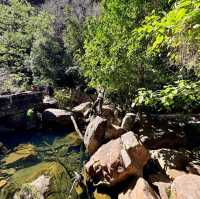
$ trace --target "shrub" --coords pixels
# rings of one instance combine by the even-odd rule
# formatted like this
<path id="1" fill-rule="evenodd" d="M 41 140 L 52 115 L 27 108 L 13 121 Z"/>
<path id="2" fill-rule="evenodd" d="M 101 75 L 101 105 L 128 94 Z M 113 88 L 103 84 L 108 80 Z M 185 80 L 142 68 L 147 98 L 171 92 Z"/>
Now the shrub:
<path id="1" fill-rule="evenodd" d="M 193 112 L 199 109 L 200 107 L 200 81 L 193 82 L 184 80 L 180 80 L 180 81 L 175 82 L 175 85 L 168 85 L 163 87 L 163 89 L 157 91 L 147 90 L 143 88 L 138 90 L 138 94 L 135 99 L 135 102 L 136 106 L 142 106 L 146 111 L 155 112 L 165 112 L 169 113 L 176 112 Z"/>
<path id="2" fill-rule="evenodd" d="M 67 108 L 72 106 L 71 96 L 71 92 L 70 89 L 66 88 L 64 89 L 59 89 L 55 91 L 55 97 L 58 103 L 59 108 L 63 109 L 67 109 Z"/>

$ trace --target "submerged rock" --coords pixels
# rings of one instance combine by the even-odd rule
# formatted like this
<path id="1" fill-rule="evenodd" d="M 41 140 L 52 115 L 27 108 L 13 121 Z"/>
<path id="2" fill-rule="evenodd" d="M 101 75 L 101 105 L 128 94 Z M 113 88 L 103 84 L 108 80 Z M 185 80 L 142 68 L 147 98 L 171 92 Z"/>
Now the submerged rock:
<path id="1" fill-rule="evenodd" d="M 7 180 L 0 180 L 0 189 L 4 187 L 7 183 Z"/>
<path id="2" fill-rule="evenodd" d="M 141 178 L 136 179 L 135 181 L 135 178 L 131 184 L 130 184 L 128 188 L 123 191 L 123 192 L 119 194 L 118 199 L 159 199 L 159 196 L 156 194 L 148 183 L 148 182 L 144 180 L 144 179 L 140 177 Z"/>
<path id="3" fill-rule="evenodd" d="M 56 162 L 43 162 L 36 165 L 17 171 L 10 179 L 10 183 L 6 186 L 3 188 L 3 192 L 1 193 L 8 193 L 8 195 L 6 195 L 2 194 L 2 198 L 1 199 L 13 198 L 14 194 L 19 190 L 21 190 L 22 186 L 24 185 L 31 184 L 37 187 L 39 182 L 43 183 L 42 178 L 38 178 L 40 177 L 44 175 L 44 176 L 48 176 L 50 179 L 50 185 L 48 189 L 44 194 L 45 199 L 66 199 L 69 193 L 69 191 L 72 185 L 72 183 L 68 174 L 65 168 L 60 164 Z M 71 194 L 72 198 L 75 199 L 77 198 L 77 194 L 73 191 Z M 45 182 L 43 185 L 47 184 L 48 181 L 45 177 Z M 46 191 L 46 186 L 45 186 L 43 187 L 39 187 Z"/>
<path id="4" fill-rule="evenodd" d="M 147 149 L 143 145 L 139 143 L 135 136 L 133 132 L 129 132 L 116 139 L 111 141 L 106 144 L 102 145 L 93 155 L 90 159 L 85 165 L 86 171 L 91 180 L 97 185 L 104 184 L 102 185 L 112 186 L 123 181 L 129 177 L 134 175 L 139 176 L 143 176 L 143 168 L 145 164 L 146 164 L 150 157 Z"/>
<path id="5" fill-rule="evenodd" d="M 95 191 L 93 195 L 94 199 L 111 199 L 111 198 L 108 194 L 99 192 L 100 191 L 96 190 Z"/>
<path id="6" fill-rule="evenodd" d="M 22 185 L 21 190 L 14 195 L 14 199 L 44 199 L 44 195 L 48 190 L 50 186 L 50 177 L 43 175 L 42 175 L 39 177 L 31 183 L 29 183 Z"/>
<path id="7" fill-rule="evenodd" d="M 171 194 L 170 198 L 177 199 L 199 199 L 200 197 L 200 176 L 197 175 L 187 174 L 176 178 L 173 183 L 171 187 Z"/>
<path id="8" fill-rule="evenodd" d="M 102 118 L 98 116 L 93 119 L 92 119 L 87 127 L 84 137 L 84 143 L 89 154 L 92 155 L 98 148 L 103 142 L 105 138 L 105 133 L 107 122 L 107 120 Z"/>
<path id="9" fill-rule="evenodd" d="M 30 144 L 21 144 L 15 148 L 14 152 L 8 154 L 2 161 L 4 164 L 5 165 L 9 167 L 15 166 L 19 167 L 27 162 L 29 162 L 29 160 L 32 160 L 36 158 L 37 154 L 37 152 L 34 146 Z"/>

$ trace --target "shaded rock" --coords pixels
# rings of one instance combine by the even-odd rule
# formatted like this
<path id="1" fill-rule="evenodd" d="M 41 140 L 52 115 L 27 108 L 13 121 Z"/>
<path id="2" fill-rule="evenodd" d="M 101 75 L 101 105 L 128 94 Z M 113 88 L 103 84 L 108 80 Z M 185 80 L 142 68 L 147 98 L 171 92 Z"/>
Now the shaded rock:
<path id="1" fill-rule="evenodd" d="M 200 162 L 198 161 L 192 161 L 191 163 L 190 161 L 186 167 L 186 169 L 189 173 L 193 174 L 200 175 Z"/>
<path id="2" fill-rule="evenodd" d="M 73 128 L 73 124 L 70 117 L 71 117 L 72 113 L 65 110 L 57 109 L 56 109 L 50 108 L 52 109 L 47 109 L 43 112 L 42 116 L 44 124 L 48 127 L 48 126 L 51 127 L 64 127 L 62 126 L 69 128 L 71 131 Z"/>
<path id="3" fill-rule="evenodd" d="M 171 183 L 169 178 L 165 175 L 161 173 L 157 173 L 155 174 L 151 174 L 148 178 L 149 182 L 153 185 L 157 187 L 159 194 L 161 199 L 168 199 L 168 193 L 170 190 Z"/>
<path id="4" fill-rule="evenodd" d="M 114 108 L 108 105 L 103 105 L 102 108 L 102 115 L 101 116 L 106 119 L 111 123 L 113 122 L 115 116 L 114 115 Z"/>
<path id="5" fill-rule="evenodd" d="M 133 128 L 136 116 L 136 114 L 132 113 L 127 113 L 123 119 L 122 122 L 121 126 L 122 128 L 128 130 L 126 131 L 131 131 Z"/>
<path id="6" fill-rule="evenodd" d="M 199 115 L 193 116 L 191 114 L 191 117 L 189 121 L 187 123 L 184 129 L 186 134 L 187 146 L 189 146 L 193 148 L 194 147 L 199 147 L 200 139 L 200 120 Z"/>
<path id="7" fill-rule="evenodd" d="M 165 147 L 170 148 L 174 148 L 180 146 L 185 146 L 186 144 L 186 139 L 185 135 L 183 131 L 178 133 L 179 132 L 172 132 L 158 128 L 157 129 L 153 129 L 147 128 L 149 129 L 143 129 L 142 135 L 140 137 L 141 142 L 148 148 L 151 149 L 157 149 Z"/>
<path id="8" fill-rule="evenodd" d="M 85 116 L 90 109 L 91 107 L 91 102 L 87 102 L 83 103 L 73 108 L 72 111 L 76 113 L 80 113 Z"/>
<path id="9" fill-rule="evenodd" d="M 128 188 L 121 193 L 119 194 L 118 199 L 159 199 L 159 197 L 153 190 L 150 186 L 147 181 L 146 181 L 141 177 L 136 180 L 133 181 Z"/>
<path id="10" fill-rule="evenodd" d="M 168 169 L 166 173 L 169 177 L 172 181 L 173 180 L 180 176 L 187 174 L 185 173 L 187 172 L 175 169 Z"/>
<path id="11" fill-rule="evenodd" d="M 152 159 L 157 159 L 160 165 L 163 170 L 173 169 L 180 169 L 180 170 L 184 169 L 188 160 L 187 156 L 183 153 L 172 149 L 160 149 L 158 150 L 152 150 L 150 151 Z"/>
<path id="12" fill-rule="evenodd" d="M 105 139 L 108 140 L 115 139 L 119 137 L 127 131 L 119 126 L 112 124 L 110 124 L 110 126 L 109 124 L 105 134 Z"/>
<path id="13" fill-rule="evenodd" d="M 39 177 L 34 181 L 32 183 L 24 184 L 19 192 L 15 193 L 14 198 L 15 199 L 44 199 L 44 194 L 48 191 L 50 184 L 50 177 L 43 175 L 42 175 Z"/>
<path id="14" fill-rule="evenodd" d="M 97 150 L 86 164 L 85 167 L 87 173 L 91 180 L 97 185 L 104 184 L 102 185 L 112 186 L 123 181 L 129 177 L 134 175 L 138 176 L 142 176 L 143 172 L 143 168 L 145 164 L 146 164 L 150 157 L 148 151 L 143 145 L 139 143 L 135 136 L 133 132 L 128 132 L 117 139 L 109 141 L 109 142 L 103 145 Z"/>
<path id="15" fill-rule="evenodd" d="M 188 174 L 184 175 L 183 175 L 176 178 L 172 184 L 171 189 L 171 198 L 176 199 L 199 199 L 200 197 L 200 176 L 196 175 Z"/>
<path id="16" fill-rule="evenodd" d="M 105 133 L 107 122 L 108 121 L 98 116 L 93 119 L 92 119 L 87 127 L 84 137 L 84 143 L 86 147 L 86 148 L 90 155 L 92 155 L 98 148 L 103 142 L 105 137 Z"/>
<path id="17" fill-rule="evenodd" d="M 19 166 L 25 164 L 26 162 L 29 163 L 29 161 L 35 159 L 37 155 L 37 152 L 34 146 L 30 144 L 21 144 L 15 148 L 14 152 L 8 154 L 2 161 L 5 165 L 10 167 L 15 166 Z"/>
<path id="18" fill-rule="evenodd" d="M 8 149 L 6 148 L 2 142 L 0 142 L 0 157 L 2 157 L 6 154 L 8 153 Z"/>
<path id="19" fill-rule="evenodd" d="M 179 119 L 175 118 L 179 116 L 175 116 L 177 115 L 172 116 L 168 114 L 166 115 L 152 115 L 142 119 L 144 120 L 141 134 L 140 139 L 145 146 L 146 147 L 150 149 L 170 148 L 174 148 L 186 146 L 187 142 L 186 131 L 185 133 L 184 127 L 185 123 L 183 122 L 185 121 L 183 118 Z"/>

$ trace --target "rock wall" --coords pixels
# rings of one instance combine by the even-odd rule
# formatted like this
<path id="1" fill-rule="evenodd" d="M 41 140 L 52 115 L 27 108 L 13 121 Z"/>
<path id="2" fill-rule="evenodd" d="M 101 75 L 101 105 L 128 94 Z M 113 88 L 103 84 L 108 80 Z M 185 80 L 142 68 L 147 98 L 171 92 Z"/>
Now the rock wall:
<path id="1" fill-rule="evenodd" d="M 9 95 L 4 95 L 0 96 L 0 127 L 2 127 L 15 128 L 15 126 L 18 126 L 25 125 L 24 120 L 26 116 L 26 113 L 29 108 L 33 108 L 42 103 L 43 96 L 42 92 L 26 92 L 22 93 Z M 0 129 L 1 132 L 1 128 Z"/>

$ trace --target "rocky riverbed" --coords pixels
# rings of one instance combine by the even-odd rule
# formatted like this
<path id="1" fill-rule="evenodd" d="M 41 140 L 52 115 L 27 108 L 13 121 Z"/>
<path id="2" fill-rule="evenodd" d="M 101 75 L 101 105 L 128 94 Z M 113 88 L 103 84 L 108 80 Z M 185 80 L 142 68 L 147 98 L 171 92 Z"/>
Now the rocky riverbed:
<path id="1" fill-rule="evenodd" d="M 1 161 L 0 170 L 0 179 L 1 199 L 63 199 L 70 198 L 123 199 L 191 199 L 200 199 L 200 154 L 199 149 L 200 133 L 199 115 L 145 115 L 139 116 L 133 113 L 128 113 L 124 114 L 121 110 L 110 105 L 103 105 L 101 114 L 92 113 L 92 104 L 87 102 L 75 107 L 70 111 L 53 108 L 47 108 L 42 113 L 43 128 L 49 131 L 29 132 L 6 135 L 1 137 L 0 152 Z M 77 130 L 73 133 L 68 133 L 72 130 Z"/>
<path id="2" fill-rule="evenodd" d="M 20 194 L 25 190 L 30 192 L 36 189 L 33 187 L 40 187 L 39 189 L 43 190 L 35 199 L 44 197 L 50 199 L 66 199 L 70 194 L 73 199 L 78 197 L 74 190 L 69 194 L 73 182 L 72 179 L 74 176 L 74 171 L 80 172 L 80 147 L 81 143 L 79 138 L 76 133 L 56 132 L 19 132 L 14 135 L 10 135 L 11 139 L 6 136 L 1 135 L 1 139 L 4 144 L 4 148 L 1 160 L 0 169 L 0 198 L 2 199 L 21 198 Z M 45 179 L 44 176 L 48 179 L 44 188 Z"/>

